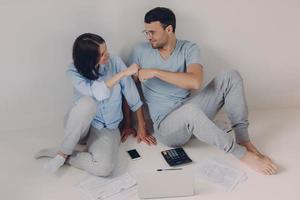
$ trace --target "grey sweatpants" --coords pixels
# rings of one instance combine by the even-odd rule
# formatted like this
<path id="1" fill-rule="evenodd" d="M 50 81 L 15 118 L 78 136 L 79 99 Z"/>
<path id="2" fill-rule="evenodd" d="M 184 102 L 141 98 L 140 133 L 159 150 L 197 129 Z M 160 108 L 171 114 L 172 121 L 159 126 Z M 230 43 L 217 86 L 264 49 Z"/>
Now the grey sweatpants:
<path id="1" fill-rule="evenodd" d="M 174 147 L 181 146 L 187 142 L 191 137 L 193 135 L 200 140 L 207 143 L 215 146 L 225 152 L 231 153 L 238 158 L 240 158 L 246 154 L 246 148 L 238 144 L 236 144 L 244 141 L 249 141 L 248 130 L 248 111 L 244 92 L 243 81 L 239 73 L 234 70 L 228 70 L 219 74 L 204 88 L 197 94 L 190 99 L 181 106 L 170 113 L 167 116 L 155 129 L 155 135 L 158 140 L 168 146 Z M 236 141 L 234 139 L 233 135 L 227 133 L 220 129 L 213 121 L 213 120 L 217 113 L 223 106 L 224 106 L 233 128 L 234 129 Z"/>
<path id="2" fill-rule="evenodd" d="M 68 114 L 66 118 L 65 125 L 65 135 L 63 140 L 58 150 L 70 156 L 67 162 L 71 165 L 77 168 L 82 169 L 88 172 L 97 176 L 108 176 L 112 171 L 117 161 L 118 152 L 120 141 L 120 133 L 119 129 L 114 129 L 112 130 L 104 128 L 100 130 L 95 128 L 90 125 L 96 113 L 97 106 L 95 101 L 90 97 L 82 97 L 72 108 Z M 82 140 L 87 140 L 87 152 L 74 152 L 75 146 Z"/>

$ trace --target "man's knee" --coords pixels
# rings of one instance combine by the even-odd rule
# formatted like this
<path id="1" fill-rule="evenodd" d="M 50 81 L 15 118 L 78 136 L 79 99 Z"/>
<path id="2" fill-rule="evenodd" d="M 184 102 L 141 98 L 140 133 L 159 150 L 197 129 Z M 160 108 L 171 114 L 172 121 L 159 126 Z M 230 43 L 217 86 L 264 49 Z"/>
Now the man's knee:
<path id="1" fill-rule="evenodd" d="M 237 70 L 233 69 L 230 69 L 226 70 L 220 73 L 217 77 L 223 80 L 229 81 L 238 82 L 242 81 L 242 78 L 240 74 Z"/>

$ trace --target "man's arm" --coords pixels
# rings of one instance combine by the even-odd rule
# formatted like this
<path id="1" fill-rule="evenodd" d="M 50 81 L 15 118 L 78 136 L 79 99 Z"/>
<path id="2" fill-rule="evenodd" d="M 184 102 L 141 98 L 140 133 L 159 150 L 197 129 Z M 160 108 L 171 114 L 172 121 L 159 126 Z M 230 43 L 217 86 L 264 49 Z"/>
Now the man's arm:
<path id="1" fill-rule="evenodd" d="M 156 77 L 164 81 L 177 86 L 178 87 L 185 89 L 193 89 L 197 90 L 198 89 L 202 86 L 203 78 L 203 74 L 202 65 L 198 64 L 191 64 L 187 66 L 187 71 L 185 72 L 171 72 L 163 70 L 150 68 L 151 69 L 140 69 L 138 73 L 139 80 L 142 82 L 142 81 Z"/>

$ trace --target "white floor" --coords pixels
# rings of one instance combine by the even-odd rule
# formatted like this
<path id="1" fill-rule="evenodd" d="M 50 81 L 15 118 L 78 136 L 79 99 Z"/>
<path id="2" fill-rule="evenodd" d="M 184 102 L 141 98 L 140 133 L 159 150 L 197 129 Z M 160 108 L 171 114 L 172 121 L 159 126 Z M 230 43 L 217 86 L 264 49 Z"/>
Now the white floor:
<path id="1" fill-rule="evenodd" d="M 225 191 L 200 180 L 195 187 L 196 195 L 191 197 L 177 198 L 175 199 L 191 199 L 212 200 L 216 199 L 229 200 L 251 200 L 269 199 L 276 200 L 280 200 L 284 199 L 293 200 L 300 199 L 300 153 L 299 148 L 300 142 L 300 108 L 295 109 L 287 109 L 250 112 L 250 132 L 253 141 L 261 151 L 268 155 L 280 166 L 280 170 L 278 174 L 273 176 L 264 176 L 250 170 L 241 164 L 230 155 L 226 155 L 216 149 L 209 146 L 194 139 L 189 142 L 184 148 L 193 160 L 197 162 L 212 156 L 220 158 L 247 172 L 248 180 L 240 184 L 232 191 Z M 67 166 L 60 169 L 59 173 L 55 175 L 46 173 L 43 169 L 43 165 L 47 162 L 47 159 L 33 160 L 33 154 L 42 148 L 54 146 L 60 140 L 62 133 L 62 128 L 49 128 L 42 130 L 26 130 L 10 132 L 0 132 L 0 157 L 1 161 L 0 170 L 0 189 L 1 199 L 17 200 L 55 200 L 66 199 L 79 200 L 84 199 L 82 194 L 74 186 L 87 176 L 86 172 Z M 119 167 L 120 171 L 126 171 L 133 172 L 145 169 L 167 167 L 167 165 L 160 155 L 160 151 L 168 148 L 161 145 L 154 147 L 149 147 L 143 144 L 136 145 L 135 140 L 131 139 L 121 146 L 120 150 Z M 137 148 L 143 158 L 137 161 L 130 161 L 125 151 L 131 148 Z"/>

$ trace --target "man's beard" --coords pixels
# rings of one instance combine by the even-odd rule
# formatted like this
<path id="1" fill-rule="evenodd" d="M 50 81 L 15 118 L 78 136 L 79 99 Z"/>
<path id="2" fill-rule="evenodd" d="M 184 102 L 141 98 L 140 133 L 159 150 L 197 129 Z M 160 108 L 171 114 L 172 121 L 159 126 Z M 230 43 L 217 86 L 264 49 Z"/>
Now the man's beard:
<path id="1" fill-rule="evenodd" d="M 155 49 L 162 49 L 163 48 L 165 44 L 159 43 L 158 42 L 156 46 L 153 46 L 152 42 L 151 44 L 152 48 Z"/>

